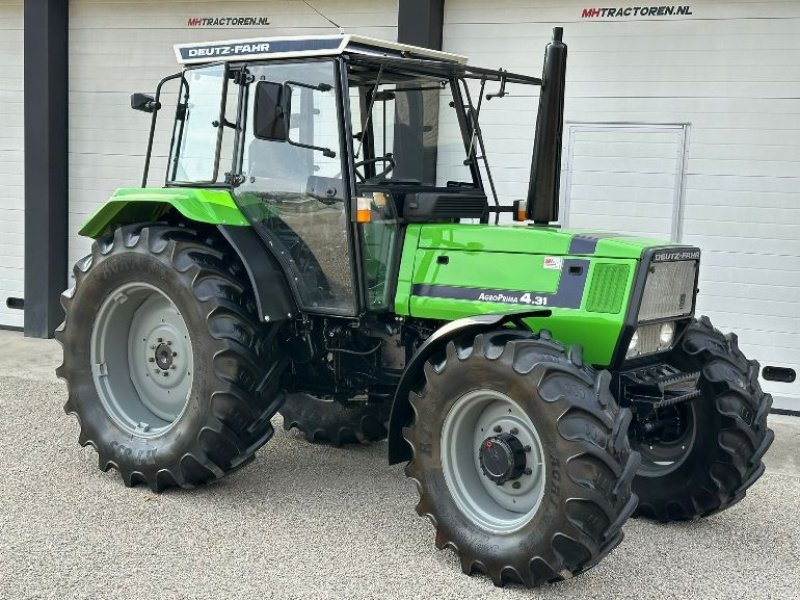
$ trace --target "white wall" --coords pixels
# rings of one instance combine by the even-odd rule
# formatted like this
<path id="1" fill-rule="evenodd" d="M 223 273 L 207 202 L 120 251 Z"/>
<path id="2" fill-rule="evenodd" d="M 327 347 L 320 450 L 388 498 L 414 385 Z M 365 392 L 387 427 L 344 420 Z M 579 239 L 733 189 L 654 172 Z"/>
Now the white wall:
<path id="1" fill-rule="evenodd" d="M 149 127 L 149 115 L 132 111 L 129 102 L 130 94 L 135 91 L 152 92 L 162 77 L 180 70 L 174 58 L 173 44 L 194 41 L 287 35 L 336 34 L 337 30 L 302 2 L 292 1 L 161 2 L 124 0 L 70 0 L 69 60 L 70 136 L 69 159 L 70 193 L 69 253 L 70 265 L 89 251 L 88 241 L 75 235 L 85 219 L 119 187 L 140 185 L 144 154 Z M 397 0 L 314 0 L 313 5 L 349 32 L 396 40 Z M 271 24 L 266 27 L 205 28 L 187 27 L 189 17 L 222 17 L 226 16 L 267 16 Z M 157 158 L 151 171 L 151 185 L 163 184 L 164 170 L 163 158 L 168 151 L 167 123 L 171 118 L 165 111 L 161 118 L 160 136 L 153 151 Z"/>
<path id="2" fill-rule="evenodd" d="M 594 4 L 572 0 L 500 0 L 491 4 L 480 0 L 447 1 L 444 50 L 471 55 L 471 63 L 540 75 L 543 50 L 554 25 L 563 25 L 569 50 L 566 119 L 573 122 L 689 123 L 682 242 L 702 247 L 699 313 L 708 314 L 719 328 L 738 331 L 745 352 L 765 365 L 789 366 L 800 372 L 800 2 L 775 2 L 699 0 L 690 3 L 693 16 L 634 19 L 581 19 L 581 10 Z M 536 97 L 485 102 L 483 121 L 495 172 L 505 197 L 518 198 L 526 194 L 531 145 Z M 776 396 L 776 404 L 800 410 L 800 381 L 790 384 L 765 383 Z M 589 188 L 618 190 L 620 195 L 629 194 L 618 173 L 598 171 L 582 182 Z M 621 231 L 629 228 L 623 216 L 617 226 Z"/>
<path id="3" fill-rule="evenodd" d="M 2 126 L 0 130 L 0 326 L 22 327 L 24 312 L 7 308 L 6 301 L 8 297 L 22 298 L 24 289 L 24 153 L 23 126 L 23 0 L 5 0 L 0 6 L 0 122 Z"/>

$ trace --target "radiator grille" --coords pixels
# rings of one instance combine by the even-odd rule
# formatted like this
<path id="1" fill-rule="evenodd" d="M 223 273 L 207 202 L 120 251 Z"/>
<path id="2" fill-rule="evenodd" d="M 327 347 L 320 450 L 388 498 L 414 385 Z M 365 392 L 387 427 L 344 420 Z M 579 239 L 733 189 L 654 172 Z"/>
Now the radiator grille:
<path id="1" fill-rule="evenodd" d="M 643 296 L 639 312 L 639 322 L 659 319 L 674 318 L 688 315 L 692 312 L 697 266 L 697 260 L 657 263 L 652 264 L 648 273 Z"/>
<path id="2" fill-rule="evenodd" d="M 588 312 L 617 314 L 621 310 L 630 269 L 628 265 L 601 263 L 594 267 L 592 283 L 589 292 L 586 309 Z"/>

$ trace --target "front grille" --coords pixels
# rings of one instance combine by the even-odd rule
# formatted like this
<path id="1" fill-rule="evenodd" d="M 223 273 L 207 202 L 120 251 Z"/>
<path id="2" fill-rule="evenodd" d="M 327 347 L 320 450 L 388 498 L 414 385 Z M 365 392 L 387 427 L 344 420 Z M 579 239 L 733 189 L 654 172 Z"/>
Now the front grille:
<path id="1" fill-rule="evenodd" d="M 698 261 L 693 260 L 655 263 L 650 266 L 639 311 L 638 322 L 644 322 L 659 319 L 677 318 L 689 315 L 692 311 Z"/>

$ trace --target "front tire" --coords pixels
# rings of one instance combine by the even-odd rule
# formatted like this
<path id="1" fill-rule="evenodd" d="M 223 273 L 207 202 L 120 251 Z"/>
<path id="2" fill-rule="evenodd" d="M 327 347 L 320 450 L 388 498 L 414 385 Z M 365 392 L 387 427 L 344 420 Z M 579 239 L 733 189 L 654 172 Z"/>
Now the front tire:
<path id="1" fill-rule="evenodd" d="M 764 473 L 763 457 L 774 440 L 774 433 L 767 427 L 767 417 L 772 404 L 772 397 L 762 391 L 758 381 L 759 363 L 747 359 L 738 348 L 738 340 L 734 334 L 725 335 L 713 327 L 707 316 L 687 326 L 669 361 L 684 372 L 700 372 L 698 383 L 699 397 L 672 408 L 671 420 L 680 425 L 668 442 L 653 443 L 634 435 L 637 426 L 632 427 L 631 445 L 642 453 L 642 467 L 634 480 L 633 487 L 640 499 L 636 515 L 664 522 L 694 519 L 711 515 L 731 507 L 743 498 L 747 491 Z"/>
<path id="2" fill-rule="evenodd" d="M 141 225 L 124 227 L 93 244 L 91 254 L 75 264 L 75 285 L 61 297 L 67 318 L 55 335 L 63 347 L 63 362 L 56 374 L 67 381 L 69 397 L 63 409 L 79 419 L 79 444 L 93 446 L 99 455 L 100 470 L 117 469 L 126 485 L 146 484 L 156 492 L 171 486 L 192 487 L 222 476 L 246 463 L 273 434 L 270 420 L 280 406 L 279 378 L 285 363 L 273 347 L 274 330 L 259 323 L 244 270 L 221 242 L 185 228 Z"/>
<path id="3" fill-rule="evenodd" d="M 638 502 L 630 488 L 639 458 L 629 447 L 626 434 L 631 412 L 619 408 L 608 389 L 609 376 L 584 366 L 578 346 L 567 351 L 544 331 L 539 335 L 510 330 L 499 330 L 448 343 L 445 352 L 425 363 L 423 385 L 409 396 L 415 415 L 403 435 L 414 451 L 405 473 L 417 483 L 420 495 L 417 512 L 429 518 L 436 529 L 436 547 L 450 548 L 458 555 L 465 574 L 477 571 L 488 574 L 497 586 L 513 581 L 529 587 L 570 577 L 591 568 L 623 540 L 621 528 Z"/>

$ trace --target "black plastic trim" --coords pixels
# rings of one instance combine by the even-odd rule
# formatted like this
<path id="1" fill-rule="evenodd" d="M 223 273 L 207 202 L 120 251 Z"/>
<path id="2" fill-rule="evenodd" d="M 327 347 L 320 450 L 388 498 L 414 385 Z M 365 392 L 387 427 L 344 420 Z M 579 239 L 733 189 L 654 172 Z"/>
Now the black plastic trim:
<path id="1" fill-rule="evenodd" d="M 762 368 L 762 375 L 763 379 L 782 383 L 793 383 L 796 379 L 796 371 L 791 368 L 767 365 Z"/>
<path id="2" fill-rule="evenodd" d="M 236 252 L 244 266 L 250 280 L 256 302 L 260 320 L 267 322 L 277 322 L 293 318 L 298 312 L 297 305 L 289 288 L 286 276 L 272 252 L 265 245 L 252 227 L 221 225 L 218 228 L 226 240 Z"/>

